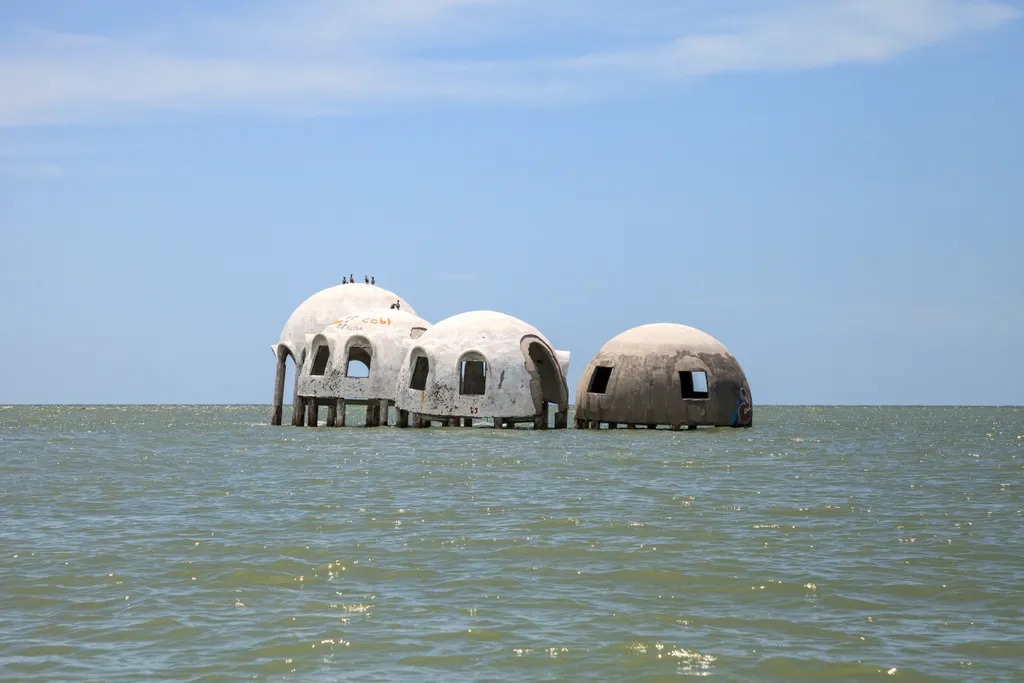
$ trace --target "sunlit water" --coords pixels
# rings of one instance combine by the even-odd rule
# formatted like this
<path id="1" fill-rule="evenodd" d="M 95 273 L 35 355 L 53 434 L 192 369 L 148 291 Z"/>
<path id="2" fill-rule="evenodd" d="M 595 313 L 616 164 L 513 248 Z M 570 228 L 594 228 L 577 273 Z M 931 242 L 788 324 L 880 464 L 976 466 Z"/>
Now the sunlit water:
<path id="1" fill-rule="evenodd" d="M 724 681 L 861 680 L 1024 681 L 1024 408 L 759 408 L 753 430 L 542 432 L 477 429 L 310 429 L 266 427 L 267 407 L 6 407 L 0 418 L 0 680 L 136 681 L 141 680 L 655 680 L 701 675 Z"/>

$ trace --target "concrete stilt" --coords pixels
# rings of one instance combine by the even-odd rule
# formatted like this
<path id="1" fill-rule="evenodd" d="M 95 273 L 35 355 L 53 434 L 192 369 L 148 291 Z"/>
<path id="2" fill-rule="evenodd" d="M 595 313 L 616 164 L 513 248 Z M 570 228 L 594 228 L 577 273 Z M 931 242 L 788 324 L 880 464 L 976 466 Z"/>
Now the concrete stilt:
<path id="1" fill-rule="evenodd" d="M 648 428 L 646 429 L 652 430 L 657 429 L 657 425 L 653 424 L 649 424 L 645 426 Z"/>
<path id="2" fill-rule="evenodd" d="M 460 418 L 456 417 L 449 417 L 447 421 L 447 426 L 452 427 L 461 427 L 461 422 Z"/>
<path id="3" fill-rule="evenodd" d="M 612 430 L 617 429 L 618 429 L 618 423 L 613 422 L 609 422 L 608 425 L 608 429 Z"/>
<path id="4" fill-rule="evenodd" d="M 568 428 L 568 411 L 556 411 L 555 416 L 555 421 L 554 428 L 557 430 L 563 430 Z"/>
<path id="5" fill-rule="evenodd" d="M 346 427 L 346 403 L 345 399 L 338 399 L 336 403 L 337 416 L 335 426 L 338 427 Z"/>
<path id="6" fill-rule="evenodd" d="M 366 405 L 365 427 L 377 427 L 377 422 L 375 418 L 377 414 L 375 403 L 371 402 Z"/>
<path id="7" fill-rule="evenodd" d="M 545 413 L 540 415 L 535 415 L 533 422 L 533 426 L 535 430 L 544 430 L 548 429 L 548 417 L 545 410 Z"/>
<path id="8" fill-rule="evenodd" d="M 383 426 L 385 427 L 389 425 L 390 411 L 390 401 L 387 399 L 380 399 L 377 409 L 377 422 L 378 426 Z"/>
<path id="9" fill-rule="evenodd" d="M 689 431 L 693 431 L 697 430 L 698 426 L 696 425 L 688 425 L 688 429 Z"/>
<path id="10" fill-rule="evenodd" d="M 337 412 L 337 403 L 333 401 L 328 405 L 328 413 L 327 417 L 326 426 L 333 428 L 336 426 Z"/>
<path id="11" fill-rule="evenodd" d="M 463 418 L 463 426 L 467 428 L 472 428 L 473 426 L 473 418 L 472 418 L 466 417 L 468 418 Z"/>
<path id="12" fill-rule="evenodd" d="M 299 394 L 299 380 L 301 365 L 297 359 L 295 362 L 295 373 L 293 391 L 292 416 L 292 426 L 304 426 L 305 422 L 305 416 L 306 408 L 304 400 Z"/>
<path id="13" fill-rule="evenodd" d="M 600 430 L 601 426 L 601 422 L 598 420 L 593 420 L 595 421 L 591 421 L 590 428 L 594 430 Z"/>
<path id="14" fill-rule="evenodd" d="M 409 428 L 409 412 L 404 410 L 400 410 L 396 409 L 396 426 L 399 428 Z"/>
<path id="15" fill-rule="evenodd" d="M 318 407 L 316 397 L 310 397 L 306 399 L 307 409 L 306 421 L 308 427 L 318 427 Z"/>
<path id="16" fill-rule="evenodd" d="M 495 417 L 493 420 L 494 428 L 499 429 L 504 428 L 504 418 L 499 417 Z"/>
<path id="17" fill-rule="evenodd" d="M 279 348 L 278 352 L 272 409 L 271 422 L 271 426 L 279 426 L 282 424 L 284 387 L 286 376 L 286 371 L 287 353 L 283 348 Z"/>
<path id="18" fill-rule="evenodd" d="M 423 427 L 423 418 L 421 414 L 417 413 L 412 413 L 412 427 L 418 429 Z"/>

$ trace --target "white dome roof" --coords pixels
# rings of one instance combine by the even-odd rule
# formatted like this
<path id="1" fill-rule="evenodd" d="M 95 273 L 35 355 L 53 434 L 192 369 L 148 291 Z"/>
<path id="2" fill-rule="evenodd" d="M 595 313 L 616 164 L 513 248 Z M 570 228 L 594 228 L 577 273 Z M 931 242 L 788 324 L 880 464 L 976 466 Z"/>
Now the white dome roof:
<path id="1" fill-rule="evenodd" d="M 475 311 L 456 315 L 440 321 L 424 334 L 424 338 L 433 338 L 443 336 L 463 336 L 475 339 L 506 339 L 512 337 L 520 338 L 527 335 L 535 335 L 550 345 L 550 341 L 533 326 L 513 316 L 493 311 Z"/>
<path id="2" fill-rule="evenodd" d="M 715 353 L 731 355 L 727 348 L 715 338 L 699 329 L 679 324 L 667 323 L 660 323 L 640 326 L 626 331 L 609 340 L 601 349 L 599 353 L 610 353 L 633 354 L 639 352 L 648 352 L 661 350 L 668 351 L 684 349 L 699 353 Z"/>
<path id="3" fill-rule="evenodd" d="M 329 324 L 347 315 L 372 310 L 386 310 L 398 300 L 401 304 L 401 311 L 415 315 L 414 309 L 403 299 L 394 293 L 374 285 L 357 283 L 339 285 L 320 291 L 307 299 L 291 314 L 280 335 L 279 344 L 287 347 L 294 355 L 303 345 L 307 336 L 322 332 Z"/>

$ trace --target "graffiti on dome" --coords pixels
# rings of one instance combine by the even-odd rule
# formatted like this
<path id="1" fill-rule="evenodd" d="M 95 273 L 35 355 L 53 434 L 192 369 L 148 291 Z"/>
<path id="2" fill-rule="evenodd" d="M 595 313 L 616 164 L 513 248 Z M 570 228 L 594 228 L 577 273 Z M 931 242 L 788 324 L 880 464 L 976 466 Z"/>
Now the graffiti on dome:
<path id="1" fill-rule="evenodd" d="M 355 315 L 351 315 L 331 322 L 330 326 L 334 327 L 339 330 L 349 330 L 356 331 L 366 329 L 366 326 L 373 326 L 377 325 L 384 326 L 392 326 L 392 322 L 391 318 L 371 316 Z"/>

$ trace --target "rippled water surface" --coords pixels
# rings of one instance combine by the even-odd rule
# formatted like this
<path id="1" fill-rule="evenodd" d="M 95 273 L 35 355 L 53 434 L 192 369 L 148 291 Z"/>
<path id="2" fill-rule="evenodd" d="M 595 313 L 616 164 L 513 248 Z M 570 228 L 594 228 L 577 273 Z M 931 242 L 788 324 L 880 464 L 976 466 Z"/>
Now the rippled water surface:
<path id="1" fill-rule="evenodd" d="M 655 680 L 702 675 L 726 681 L 859 680 L 1024 681 L 1024 408 L 759 408 L 753 430 L 545 432 L 468 429 L 314 429 L 266 427 L 266 407 L 5 407 L 0 419 L 0 679 L 97 681 L 180 680 Z"/>

